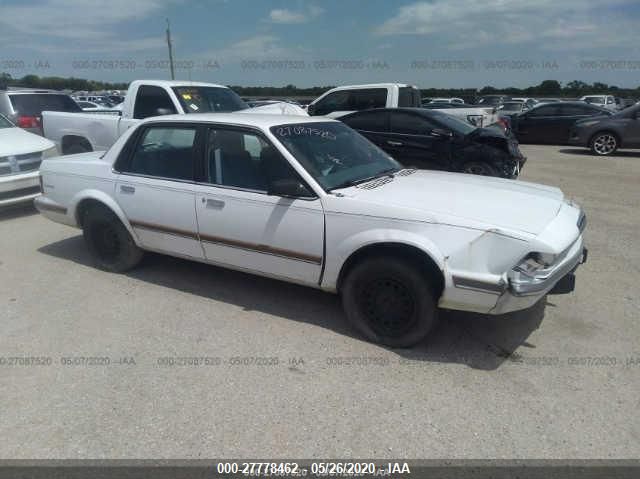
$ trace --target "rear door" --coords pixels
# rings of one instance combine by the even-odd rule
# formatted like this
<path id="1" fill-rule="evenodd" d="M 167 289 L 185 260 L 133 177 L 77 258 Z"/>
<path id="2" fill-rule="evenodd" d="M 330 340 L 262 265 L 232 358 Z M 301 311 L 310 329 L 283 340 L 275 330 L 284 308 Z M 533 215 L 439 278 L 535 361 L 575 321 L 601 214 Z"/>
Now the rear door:
<path id="1" fill-rule="evenodd" d="M 374 110 L 355 113 L 340 119 L 346 124 L 357 131 L 379 147 L 386 151 L 390 148 L 386 142 L 389 130 L 389 110 Z"/>
<path id="2" fill-rule="evenodd" d="M 533 109 L 526 113 L 518 116 L 515 123 L 516 127 L 516 134 L 518 141 L 525 143 L 553 143 L 553 139 L 560 136 L 555 133 L 555 130 L 562 121 L 559 117 L 560 113 L 558 104 L 547 104 Z"/>
<path id="3" fill-rule="evenodd" d="M 413 166 L 443 169 L 448 169 L 450 162 L 450 138 L 435 135 L 432 131 L 438 129 L 439 125 L 415 113 L 400 111 L 390 111 L 390 130 L 385 136 L 386 149 L 394 159 L 407 166 Z"/>
<path id="4" fill-rule="evenodd" d="M 199 147 L 199 127 L 194 125 L 163 123 L 149 123 L 136 132 L 124 149 L 114 168 L 119 172 L 115 187 L 115 198 L 129 220 L 134 231 L 142 245 L 148 249 L 196 259 L 204 256 L 198 237 L 195 207 L 194 176 L 197 158 L 201 151 Z"/>

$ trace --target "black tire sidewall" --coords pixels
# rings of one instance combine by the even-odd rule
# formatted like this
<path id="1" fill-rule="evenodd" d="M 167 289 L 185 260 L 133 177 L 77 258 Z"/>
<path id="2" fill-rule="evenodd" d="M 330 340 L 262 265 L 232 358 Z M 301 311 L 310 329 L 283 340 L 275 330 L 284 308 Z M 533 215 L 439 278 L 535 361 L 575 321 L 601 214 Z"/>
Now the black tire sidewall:
<path id="1" fill-rule="evenodd" d="M 140 250 L 127 230 L 117 216 L 106 207 L 90 207 L 85 213 L 83 221 L 83 235 L 90 253 L 97 267 L 105 271 L 114 272 L 123 272 L 128 270 L 135 266 L 140 260 L 142 256 L 142 250 Z M 98 249 L 94 235 L 94 229 L 101 226 L 110 227 L 116 233 L 120 247 L 120 251 L 117 257 L 112 261 L 103 258 Z"/>
<path id="2" fill-rule="evenodd" d="M 413 346 L 424 339 L 436 324 L 437 316 L 437 310 L 432 286 L 423 274 L 406 260 L 393 258 L 372 258 L 357 265 L 349 272 L 341 292 L 344 309 L 349 323 L 367 339 L 373 342 L 396 348 L 407 348 Z M 411 292 L 415 304 L 414 321 L 413 327 L 405 333 L 396 337 L 383 336 L 374 330 L 362 313 L 358 298 L 360 290 L 368 283 L 374 279 L 381 276 L 390 277 L 400 282 Z"/>
<path id="3" fill-rule="evenodd" d="M 471 161 L 464 163 L 462 171 L 467 174 L 473 174 L 479 176 L 485 176 L 498 177 L 499 175 L 496 169 L 493 165 L 486 161 L 482 160 L 475 160 Z M 467 172 L 466 169 L 469 164 L 480 164 L 491 174 L 487 175 L 478 175 L 475 173 Z"/>
<path id="4" fill-rule="evenodd" d="M 86 147 L 79 143 L 72 143 L 66 150 L 65 154 L 78 154 L 90 152 L 91 150 L 86 148 Z"/>

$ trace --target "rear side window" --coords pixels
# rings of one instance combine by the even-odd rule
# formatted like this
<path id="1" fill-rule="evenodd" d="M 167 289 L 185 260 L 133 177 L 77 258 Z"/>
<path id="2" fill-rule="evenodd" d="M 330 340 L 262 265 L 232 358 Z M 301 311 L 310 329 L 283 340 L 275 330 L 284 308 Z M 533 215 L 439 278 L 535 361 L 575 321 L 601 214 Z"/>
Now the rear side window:
<path id="1" fill-rule="evenodd" d="M 553 116 L 558 115 L 560 111 L 558 105 L 545 105 L 534 109 L 530 111 L 530 116 Z"/>
<path id="2" fill-rule="evenodd" d="M 373 111 L 371 112 L 363 112 L 351 115 L 345 118 L 341 118 L 342 121 L 352 128 L 359 130 L 367 131 L 384 132 L 388 130 L 388 111 Z"/>
<path id="3" fill-rule="evenodd" d="M 401 134 L 421 135 L 425 135 L 438 126 L 417 115 L 413 115 L 406 113 L 391 113 L 390 125 L 391 123 L 391 132 Z"/>
<path id="4" fill-rule="evenodd" d="M 374 89 L 351 90 L 351 106 L 348 110 L 364 110 L 376 108 L 382 108 L 386 106 L 387 96 L 387 88 L 378 88 Z"/>
<path id="5" fill-rule="evenodd" d="M 18 115 L 33 116 L 40 116 L 43 111 L 81 112 L 82 110 L 71 97 L 61 94 L 44 94 L 17 94 L 9 95 L 14 110 Z"/>
<path id="6" fill-rule="evenodd" d="M 599 110 L 597 110 L 586 106 L 576 105 L 560 105 L 560 114 L 564 116 L 587 116 L 592 115 Z"/>
<path id="7" fill-rule="evenodd" d="M 171 127 L 159 126 L 147 128 L 143 133 L 135 148 L 129 164 L 123 166 L 123 172 L 169 179 L 193 181 L 194 177 L 196 155 L 195 150 L 196 127 Z"/>
<path id="8" fill-rule="evenodd" d="M 399 90 L 399 100 L 398 107 L 421 107 L 421 103 L 420 92 L 418 89 L 411 87 L 401 87 Z"/>
<path id="9" fill-rule="evenodd" d="M 153 116 L 157 116 L 162 113 L 157 110 L 161 109 L 173 113 L 177 113 L 177 112 L 173 103 L 167 92 L 162 88 L 157 86 L 143 85 L 138 90 L 135 101 L 134 116 L 135 119 L 142 119 Z"/>

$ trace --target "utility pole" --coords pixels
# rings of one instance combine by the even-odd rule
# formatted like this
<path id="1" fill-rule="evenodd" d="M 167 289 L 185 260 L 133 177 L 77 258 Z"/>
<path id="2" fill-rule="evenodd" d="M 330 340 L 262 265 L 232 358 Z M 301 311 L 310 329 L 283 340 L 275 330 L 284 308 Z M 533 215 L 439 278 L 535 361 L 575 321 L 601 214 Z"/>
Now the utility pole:
<path id="1" fill-rule="evenodd" d="M 171 79 L 174 80 L 175 78 L 174 72 L 173 55 L 171 39 L 170 26 L 169 19 L 167 18 L 166 20 L 167 24 L 167 28 L 166 32 L 167 42 L 169 54 L 169 59 L 170 67 Z"/>

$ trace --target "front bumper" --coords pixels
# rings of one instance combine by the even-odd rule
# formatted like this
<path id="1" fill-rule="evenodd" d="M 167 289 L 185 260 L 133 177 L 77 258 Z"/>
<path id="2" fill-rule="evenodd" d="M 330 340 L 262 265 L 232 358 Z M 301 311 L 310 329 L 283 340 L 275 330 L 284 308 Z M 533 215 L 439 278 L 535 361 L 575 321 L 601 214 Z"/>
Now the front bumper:
<path id="1" fill-rule="evenodd" d="M 528 308 L 532 306 L 546 294 L 566 294 L 572 292 L 575 287 L 575 272 L 579 266 L 587 261 L 588 251 L 584 246 L 582 236 L 570 247 L 565 256 L 560 262 L 548 270 L 540 271 L 532 280 L 525 283 L 517 283 L 510 280 L 506 289 L 499 297 L 494 307 L 489 313 L 493 314 L 502 314 Z"/>
<path id="2" fill-rule="evenodd" d="M 4 176 L 0 176 L 0 207 L 7 206 L 32 200 L 40 195 L 39 176 L 39 171 L 34 171 Z"/>

